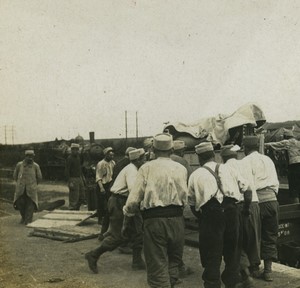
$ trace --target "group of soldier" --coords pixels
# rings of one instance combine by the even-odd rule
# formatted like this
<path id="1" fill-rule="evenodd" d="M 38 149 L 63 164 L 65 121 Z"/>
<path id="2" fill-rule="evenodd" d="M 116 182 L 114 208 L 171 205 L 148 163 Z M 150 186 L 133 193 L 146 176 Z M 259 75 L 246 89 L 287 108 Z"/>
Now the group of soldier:
<path id="1" fill-rule="evenodd" d="M 146 269 L 149 287 L 173 287 L 180 282 L 179 273 L 182 269 L 188 274 L 189 269 L 183 264 L 184 232 L 184 210 L 189 207 L 199 222 L 199 248 L 201 263 L 204 269 L 202 276 L 205 288 L 220 288 L 223 282 L 226 288 L 235 287 L 254 287 L 253 277 L 272 282 L 272 262 L 277 260 L 278 207 L 277 196 L 279 184 L 274 163 L 269 157 L 258 152 L 259 140 L 258 136 L 245 136 L 243 142 L 245 157 L 239 161 L 236 146 L 230 145 L 223 146 L 221 150 L 222 164 L 216 163 L 214 149 L 212 142 L 202 142 L 195 147 L 195 151 L 198 156 L 200 167 L 193 172 L 188 163 L 182 156 L 185 146 L 184 141 L 174 140 L 170 134 L 161 133 L 148 140 L 144 148 L 129 147 L 126 151 L 126 157 L 115 164 L 113 147 L 104 148 L 104 158 L 96 165 L 96 186 L 98 222 L 101 226 L 99 247 L 86 253 L 85 257 L 92 272 L 98 273 L 97 262 L 102 254 L 123 245 L 130 245 L 132 249 L 132 270 Z M 26 175 L 41 179 L 41 173 L 38 165 L 33 161 L 34 151 L 28 150 L 24 161 L 18 163 L 14 175 L 17 185 L 15 207 L 20 210 L 22 221 L 26 224 L 32 220 L 32 214 L 38 203 L 30 193 L 27 185 L 21 183 Z M 66 163 L 66 168 L 70 192 L 69 201 L 70 209 L 77 211 L 84 202 L 82 172 L 80 168 L 79 145 L 74 143 L 71 146 L 71 154 Z M 32 205 L 25 209 L 28 198 L 32 200 Z M 225 265 L 224 271 L 220 272 L 223 258 Z M 264 264 L 260 271 L 261 259 Z M 31 184 L 37 184 L 35 179 Z M 142 255 L 144 250 L 144 261 Z"/>

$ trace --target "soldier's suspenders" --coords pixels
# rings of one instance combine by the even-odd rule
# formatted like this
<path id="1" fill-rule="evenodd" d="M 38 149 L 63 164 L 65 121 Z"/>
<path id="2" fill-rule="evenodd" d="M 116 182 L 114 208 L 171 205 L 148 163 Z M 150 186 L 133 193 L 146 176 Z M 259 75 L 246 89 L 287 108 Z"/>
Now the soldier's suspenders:
<path id="1" fill-rule="evenodd" d="M 220 164 L 217 164 L 214 172 L 211 168 L 210 168 L 206 166 L 201 166 L 210 172 L 215 178 L 217 183 L 218 189 L 214 195 L 211 197 L 215 197 L 219 190 L 221 190 L 219 191 L 223 194 L 224 198 L 225 196 L 222 186 L 221 180 L 219 176 L 219 170 Z"/>

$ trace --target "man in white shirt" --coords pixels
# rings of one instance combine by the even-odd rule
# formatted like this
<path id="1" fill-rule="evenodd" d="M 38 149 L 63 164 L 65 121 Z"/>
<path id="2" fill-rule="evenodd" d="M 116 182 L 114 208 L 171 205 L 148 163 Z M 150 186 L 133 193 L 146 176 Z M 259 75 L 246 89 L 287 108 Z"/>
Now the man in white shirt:
<path id="1" fill-rule="evenodd" d="M 98 273 L 97 262 L 100 256 L 105 252 L 114 250 L 122 244 L 128 242 L 129 239 L 122 234 L 123 220 L 124 222 L 123 208 L 135 182 L 138 170 L 145 160 L 145 153 L 144 149 L 136 149 L 129 152 L 130 164 L 123 168 L 117 177 L 111 189 L 111 195 L 108 201 L 108 211 L 110 216 L 109 229 L 109 233 L 103 240 L 98 248 L 87 253 L 86 253 L 85 257 L 88 261 L 89 267 L 94 273 Z M 145 269 L 145 265 L 141 257 L 142 246 L 143 246 L 141 229 L 134 231 L 136 227 L 131 226 L 132 234 L 127 236 L 131 236 L 134 238 L 133 245 L 133 256 L 132 267 L 134 270 Z M 130 224 L 134 226 L 134 223 Z"/>
<path id="2" fill-rule="evenodd" d="M 147 271 L 147 280 L 149 285 L 154 288 L 161 287 L 167 288 L 174 287 L 178 279 L 178 267 L 182 258 L 184 243 L 184 226 L 183 209 L 187 202 L 187 170 L 180 164 L 170 159 L 173 147 L 172 135 L 163 133 L 155 136 L 153 142 L 153 147 L 156 159 L 146 163 L 139 169 L 136 181 L 123 210 L 125 215 L 132 216 L 140 210 L 144 220 L 144 249 Z"/>
<path id="3" fill-rule="evenodd" d="M 228 168 L 235 173 L 240 173 L 244 179 L 247 179 L 250 184 L 252 195 L 252 200 L 249 207 L 249 214 L 244 209 L 244 194 L 241 194 L 238 205 L 240 209 L 241 225 L 240 238 L 242 242 L 242 251 L 240 265 L 242 280 L 244 287 L 250 288 L 254 287 L 253 279 L 250 275 L 250 270 L 260 265 L 260 248 L 261 228 L 260 213 L 257 194 L 254 188 L 252 171 L 251 167 L 241 160 L 237 160 L 238 154 L 235 146 L 231 145 L 227 145 L 222 147 L 220 154 L 225 165 Z"/>
<path id="4" fill-rule="evenodd" d="M 245 136 L 243 142 L 246 156 L 243 160 L 244 164 L 251 167 L 252 171 L 254 187 L 257 193 L 260 208 L 261 228 L 261 257 L 264 261 L 264 270 L 261 276 L 258 272 L 259 266 L 253 272 L 253 277 L 262 276 L 265 281 L 272 281 L 272 261 L 277 260 L 277 249 L 278 223 L 278 217 L 279 205 L 277 200 L 277 196 L 279 185 L 279 183 L 275 166 L 273 162 L 268 156 L 260 154 L 258 151 L 259 143 L 257 136 Z"/>
<path id="5" fill-rule="evenodd" d="M 99 240 L 102 240 L 104 238 L 103 234 L 107 231 L 109 223 L 109 216 L 107 208 L 107 203 L 111 193 L 110 189 L 113 178 L 113 170 L 115 166 L 113 147 L 108 147 L 103 150 L 104 155 L 104 159 L 98 162 L 96 169 L 96 182 L 97 184 L 96 189 L 97 205 L 98 223 L 102 225 L 101 227 L 101 231 L 99 236 Z"/>
<path id="6" fill-rule="evenodd" d="M 190 176 L 188 186 L 189 190 L 188 199 L 191 209 L 199 222 L 199 248 L 202 266 L 205 268 L 202 276 L 205 288 L 221 288 L 221 278 L 226 288 L 233 287 L 242 287 L 239 277 L 239 265 L 241 250 L 241 244 L 239 241 L 239 231 L 240 227 L 239 216 L 239 211 L 236 203 L 240 198 L 240 193 L 251 193 L 248 182 L 239 175 L 233 176 L 228 168 L 224 165 L 217 164 L 214 159 L 215 155 L 211 142 L 202 142 L 194 148 L 198 156 L 199 162 L 201 167 L 194 171 Z M 220 278 L 220 268 L 223 255 L 226 267 Z"/>

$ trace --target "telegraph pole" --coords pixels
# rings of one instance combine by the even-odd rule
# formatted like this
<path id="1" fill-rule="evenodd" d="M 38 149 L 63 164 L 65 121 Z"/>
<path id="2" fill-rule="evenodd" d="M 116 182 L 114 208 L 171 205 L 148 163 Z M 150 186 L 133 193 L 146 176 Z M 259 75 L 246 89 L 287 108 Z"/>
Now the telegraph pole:
<path id="1" fill-rule="evenodd" d="M 127 128 L 127 110 L 125 110 L 125 136 L 126 142 L 125 142 L 127 146 L 127 131 L 128 133 Z"/>
<path id="2" fill-rule="evenodd" d="M 5 138 L 5 145 L 7 145 L 7 134 L 6 125 L 4 126 Z"/>
<path id="3" fill-rule="evenodd" d="M 138 111 L 136 111 L 136 140 L 138 140 Z"/>

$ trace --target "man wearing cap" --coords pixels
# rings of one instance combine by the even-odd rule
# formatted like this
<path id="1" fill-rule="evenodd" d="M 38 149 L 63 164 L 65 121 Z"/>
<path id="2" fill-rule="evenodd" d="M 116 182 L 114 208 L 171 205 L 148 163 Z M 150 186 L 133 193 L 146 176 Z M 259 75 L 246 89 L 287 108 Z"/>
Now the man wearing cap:
<path id="1" fill-rule="evenodd" d="M 150 287 L 174 287 L 178 279 L 178 267 L 182 258 L 184 243 L 184 226 L 183 209 L 187 202 L 187 170 L 180 164 L 170 159 L 173 147 L 172 135 L 162 133 L 154 136 L 153 147 L 156 159 L 148 162 L 141 166 L 138 172 L 137 178 L 131 192 L 123 209 L 125 216 L 131 217 L 141 210 L 144 221 L 144 252 L 147 270 L 147 280 Z"/>
<path id="2" fill-rule="evenodd" d="M 116 163 L 113 170 L 112 183 L 112 185 L 119 174 L 130 162 L 129 156 L 129 152 L 134 150 L 137 148 L 132 147 L 128 147 L 125 152 L 124 158 L 123 158 Z"/>
<path id="3" fill-rule="evenodd" d="M 133 240 L 133 248 L 132 269 L 135 270 L 145 269 L 145 264 L 141 256 L 143 241 L 141 229 L 137 229 L 134 222 L 130 223 L 130 227 L 125 227 L 131 231 L 125 235 L 121 233 L 124 219 L 123 208 L 129 195 L 130 195 L 139 167 L 145 162 L 145 152 L 143 148 L 131 150 L 129 153 L 129 157 L 130 163 L 119 173 L 111 189 L 111 195 L 108 201 L 108 209 L 110 217 L 109 225 L 110 229 L 110 233 L 105 237 L 98 248 L 87 253 L 86 253 L 85 257 L 88 261 L 89 267 L 94 273 L 98 273 L 97 262 L 100 256 L 105 252 L 113 250 L 123 243 L 126 243 L 131 237 Z"/>
<path id="4" fill-rule="evenodd" d="M 192 170 L 187 160 L 183 158 L 186 147 L 185 142 L 181 140 L 175 140 L 174 143 L 173 153 L 170 157 L 172 160 L 177 162 L 184 166 L 187 170 L 188 174 L 188 179 L 191 174 Z"/>
<path id="5" fill-rule="evenodd" d="M 148 137 L 150 138 L 146 138 L 143 143 L 143 146 L 146 152 L 146 161 L 150 161 L 155 159 L 155 155 L 153 151 L 153 137 Z"/>
<path id="6" fill-rule="evenodd" d="M 233 175 L 229 169 L 223 164 L 217 164 L 214 159 L 215 155 L 211 142 L 202 142 L 194 148 L 198 156 L 199 162 L 201 167 L 194 171 L 190 176 L 188 185 L 189 189 L 189 203 L 192 211 L 199 221 L 199 248 L 202 266 L 205 268 L 202 276 L 205 288 L 221 288 L 220 271 L 221 261 L 224 256 L 225 268 L 222 273 L 221 278 L 226 288 L 233 287 L 242 287 L 239 277 L 239 265 L 241 250 L 239 239 L 240 222 L 239 221 L 239 211 L 236 203 L 240 198 L 240 193 L 252 194 L 248 182 L 239 175 Z"/>
<path id="7" fill-rule="evenodd" d="M 242 161 L 238 160 L 238 151 L 240 147 L 232 145 L 226 145 L 221 148 L 220 154 L 225 165 L 234 173 L 241 173 L 242 177 L 248 180 L 250 184 L 252 202 L 249 201 L 249 207 L 245 207 L 245 201 L 244 194 L 241 194 L 238 205 L 240 209 L 241 224 L 240 237 L 242 244 L 242 251 L 240 265 L 243 287 L 248 288 L 254 287 L 253 278 L 249 275 L 252 268 L 260 265 L 260 242 L 261 228 L 260 213 L 257 194 L 253 182 L 252 170 L 251 167 Z"/>
<path id="8" fill-rule="evenodd" d="M 288 163 L 289 161 L 288 170 L 289 194 L 292 203 L 299 203 L 300 193 L 300 141 L 296 140 L 294 136 L 293 131 L 289 130 L 284 131 L 284 140 L 277 142 L 273 142 L 265 143 L 265 147 L 269 147 L 277 151 L 287 150 L 288 156 Z"/>
<path id="9" fill-rule="evenodd" d="M 110 196 L 110 188 L 112 183 L 113 175 L 113 170 L 115 165 L 113 147 L 108 147 L 103 150 L 104 155 L 104 159 L 98 162 L 96 169 L 96 181 L 97 185 L 96 190 L 97 201 L 97 205 L 98 223 L 102 223 L 101 231 L 99 236 L 99 240 L 102 240 L 104 236 L 103 234 L 107 231 L 109 224 L 109 217 L 107 205 L 107 202 Z"/>
<path id="10" fill-rule="evenodd" d="M 245 136 L 243 140 L 245 153 L 247 156 L 242 160 L 245 165 L 250 166 L 252 170 L 254 189 L 256 190 L 259 202 L 261 223 L 261 257 L 264 261 L 264 271 L 260 276 L 258 265 L 253 271 L 253 277 L 262 276 L 265 281 L 272 281 L 272 261 L 277 260 L 277 249 L 276 245 L 278 233 L 278 215 L 279 205 L 277 201 L 277 196 L 279 185 L 279 183 L 275 166 L 273 162 L 268 156 L 260 154 L 258 151 L 259 147 L 259 141 L 257 136 Z"/>
<path id="11" fill-rule="evenodd" d="M 80 210 L 80 206 L 85 203 L 85 190 L 82 171 L 81 162 L 79 151 L 80 146 L 76 143 L 71 143 L 71 153 L 68 157 L 66 163 L 65 172 L 66 178 L 68 182 L 69 192 L 69 210 Z"/>
<path id="12" fill-rule="evenodd" d="M 25 150 L 25 159 L 17 164 L 13 174 L 13 177 L 16 182 L 16 186 L 13 205 L 15 209 L 20 211 L 21 219 L 21 223 L 26 225 L 32 222 L 33 214 L 38 208 L 38 184 L 42 179 L 42 174 L 39 165 L 33 161 L 35 155 L 33 150 Z"/>
<path id="13" fill-rule="evenodd" d="M 187 170 L 188 179 L 192 172 L 192 170 L 187 160 L 183 158 L 186 147 L 185 142 L 181 140 L 174 140 L 173 143 L 173 152 L 170 157 L 172 160 L 184 166 Z M 184 278 L 188 275 L 193 274 L 193 270 L 189 267 L 184 264 L 183 259 L 179 265 L 179 276 L 180 278 Z"/>
<path id="14" fill-rule="evenodd" d="M 129 154 L 129 152 L 134 150 L 137 148 L 132 147 L 128 147 L 125 152 L 125 157 L 118 161 L 114 167 L 113 171 L 113 175 L 111 185 L 112 186 L 120 172 L 130 163 Z M 128 254 L 132 254 L 132 250 L 130 246 L 129 248 L 129 243 L 122 243 L 118 248 L 120 252 L 121 253 Z"/>

